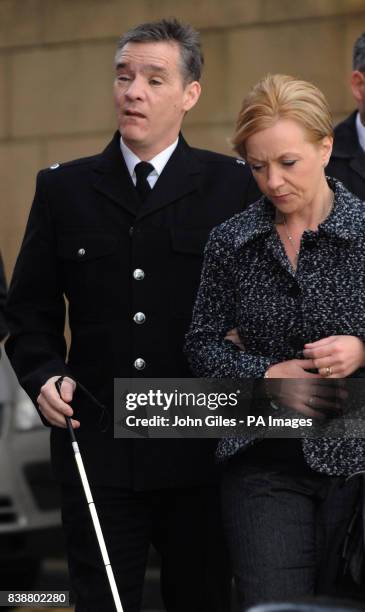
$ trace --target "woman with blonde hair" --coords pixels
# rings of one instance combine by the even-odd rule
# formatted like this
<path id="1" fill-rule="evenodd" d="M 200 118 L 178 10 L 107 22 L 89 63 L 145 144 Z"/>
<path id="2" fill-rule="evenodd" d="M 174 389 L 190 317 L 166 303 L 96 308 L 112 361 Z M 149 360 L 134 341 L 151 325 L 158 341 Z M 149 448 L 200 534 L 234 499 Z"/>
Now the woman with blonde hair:
<path id="1" fill-rule="evenodd" d="M 263 196 L 246 210 L 214 229 L 206 247 L 204 268 L 186 348 L 193 371 L 197 376 L 265 379 L 273 405 L 283 405 L 298 413 L 314 419 L 323 417 L 322 410 L 337 410 L 342 402 L 329 398 L 333 393 L 328 385 L 338 384 L 337 379 L 358 375 L 365 364 L 365 206 L 338 181 L 325 176 L 325 169 L 331 155 L 333 134 L 331 114 L 324 95 L 313 84 L 285 75 L 266 76 L 247 94 L 239 114 L 233 142 L 236 149 L 249 164 Z M 346 483 L 346 477 L 365 466 L 365 444 L 359 439 L 282 439 L 250 440 L 243 437 L 220 441 L 217 453 L 224 466 L 222 488 L 223 514 L 241 606 L 320 593 L 332 594 L 337 571 L 323 578 L 322 574 L 329 562 L 329 545 L 333 545 L 336 534 L 344 530 L 355 505 L 358 489 L 356 478 Z M 241 350 L 225 337 L 231 328 L 237 328 Z M 341 561 L 338 549 L 331 552 L 333 562 Z"/>

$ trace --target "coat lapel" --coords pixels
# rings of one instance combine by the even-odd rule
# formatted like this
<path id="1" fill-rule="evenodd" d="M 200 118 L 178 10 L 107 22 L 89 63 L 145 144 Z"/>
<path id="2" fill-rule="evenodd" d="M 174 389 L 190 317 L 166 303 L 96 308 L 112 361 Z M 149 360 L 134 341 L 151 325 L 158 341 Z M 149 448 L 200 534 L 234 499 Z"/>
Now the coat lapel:
<path id="1" fill-rule="evenodd" d="M 97 191 L 124 208 L 134 216 L 140 205 L 139 199 L 126 165 L 120 147 L 120 135 L 117 131 L 112 140 L 102 153 L 98 162 L 94 169 L 95 175 L 94 187 Z"/>
<path id="2" fill-rule="evenodd" d="M 358 173 L 363 180 L 365 180 L 365 154 L 362 150 L 358 152 L 358 153 L 350 162 L 350 166 Z"/>
<path id="3" fill-rule="evenodd" d="M 201 173 L 201 165 L 199 161 L 192 153 L 191 150 L 180 133 L 179 142 L 174 152 L 165 167 L 150 194 L 138 213 L 138 219 L 154 213 L 186 195 L 198 189 L 198 180 Z"/>
<path id="4" fill-rule="evenodd" d="M 102 153 L 94 169 L 95 175 L 94 188 L 110 200 L 121 206 L 134 215 L 139 210 L 137 217 L 142 218 L 147 216 L 166 206 L 198 188 L 198 178 L 201 172 L 201 166 L 199 161 L 193 154 L 181 134 L 177 147 L 166 165 L 145 203 L 141 206 L 137 194 L 120 149 L 120 135 L 117 131 L 111 142 Z"/>
<path id="5" fill-rule="evenodd" d="M 365 179 L 365 154 L 360 145 L 358 140 L 356 126 L 356 119 L 357 111 L 354 111 L 349 117 L 342 122 L 336 132 L 333 151 L 333 156 L 340 158 L 347 159 L 350 166 L 353 170 L 359 174 L 362 179 Z"/>

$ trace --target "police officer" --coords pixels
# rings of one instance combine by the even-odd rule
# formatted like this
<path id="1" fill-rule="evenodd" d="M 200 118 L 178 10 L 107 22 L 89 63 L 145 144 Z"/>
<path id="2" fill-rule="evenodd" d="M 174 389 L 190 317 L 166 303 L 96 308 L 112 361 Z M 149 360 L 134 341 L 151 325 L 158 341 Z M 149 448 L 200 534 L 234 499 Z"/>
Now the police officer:
<path id="1" fill-rule="evenodd" d="M 39 173 L 34 201 L 10 290 L 8 312 L 11 335 L 6 349 L 22 384 L 37 406 L 45 424 L 52 426 L 51 441 L 53 469 L 62 486 L 62 511 L 77 612 L 114 610 L 69 446 L 64 415 L 72 416 L 95 500 L 125 612 L 140 610 L 148 547 L 152 541 L 161 555 L 161 589 L 167 611 L 223 612 L 229 609 L 230 576 L 221 537 L 214 459 L 214 441 L 113 439 L 113 378 L 118 377 L 188 377 L 190 373 L 182 350 L 200 277 L 204 246 L 211 228 L 237 212 L 256 197 L 256 189 L 244 161 L 188 146 L 180 131 L 184 115 L 195 106 L 201 93 L 200 78 L 203 61 L 198 33 L 173 19 L 139 25 L 120 38 L 115 58 L 114 97 L 119 130 L 101 154 L 54 166 Z M 87 399 L 78 381 L 106 406 L 111 415 L 107 431 L 100 430 L 98 408 Z M 64 335 L 65 297 L 68 301 L 71 344 L 67 360 Z M 64 376 L 60 398 L 54 384 L 59 376 Z"/>

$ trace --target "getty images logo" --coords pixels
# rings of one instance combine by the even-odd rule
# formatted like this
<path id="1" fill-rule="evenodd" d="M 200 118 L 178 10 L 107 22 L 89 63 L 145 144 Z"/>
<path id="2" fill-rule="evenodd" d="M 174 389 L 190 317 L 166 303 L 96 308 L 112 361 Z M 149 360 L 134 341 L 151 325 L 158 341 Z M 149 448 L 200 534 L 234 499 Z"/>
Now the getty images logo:
<path id="1" fill-rule="evenodd" d="M 132 411 L 142 407 L 157 407 L 167 412 L 171 407 L 187 408 L 192 407 L 208 408 L 210 410 L 215 410 L 221 407 L 230 406 L 230 407 L 237 406 L 239 397 L 239 391 L 228 393 L 180 392 L 176 389 L 172 392 L 165 392 L 159 389 L 155 390 L 150 389 L 146 392 L 134 393 L 127 393 L 125 396 L 125 406 L 127 410 Z"/>

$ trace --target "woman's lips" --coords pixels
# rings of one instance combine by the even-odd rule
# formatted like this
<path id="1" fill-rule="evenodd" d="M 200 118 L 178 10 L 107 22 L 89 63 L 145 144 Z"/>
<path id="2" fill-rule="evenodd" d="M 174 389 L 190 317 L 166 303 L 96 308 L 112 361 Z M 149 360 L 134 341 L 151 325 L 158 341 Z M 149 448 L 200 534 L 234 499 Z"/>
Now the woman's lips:
<path id="1" fill-rule="evenodd" d="M 269 195 L 270 200 L 271 199 L 280 201 L 285 199 L 289 197 L 290 194 L 288 193 L 284 194 L 276 195 L 275 194 Z"/>

